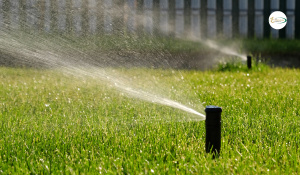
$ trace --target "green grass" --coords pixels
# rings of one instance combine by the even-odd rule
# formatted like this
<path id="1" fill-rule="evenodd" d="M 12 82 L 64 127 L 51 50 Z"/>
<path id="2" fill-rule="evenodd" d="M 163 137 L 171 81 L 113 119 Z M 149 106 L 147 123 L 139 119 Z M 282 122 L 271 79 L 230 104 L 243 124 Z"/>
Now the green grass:
<path id="1" fill-rule="evenodd" d="M 154 76 L 167 87 L 175 86 L 173 91 L 166 95 L 179 100 L 184 96 L 188 102 L 200 108 L 201 104 L 205 105 L 217 105 L 223 107 L 222 120 L 222 145 L 220 157 L 214 161 L 211 155 L 205 153 L 205 127 L 203 121 L 196 121 L 189 119 L 190 114 L 175 109 L 130 98 L 94 80 L 88 79 L 80 79 L 64 75 L 52 70 L 39 70 L 8 68 L 0 68 L 0 168 L 0 174 L 65 174 L 129 174 L 300 174 L 300 156 L 299 152 L 300 136 L 300 120 L 299 97 L 300 71 L 296 69 L 270 69 L 246 71 L 228 70 L 202 72 L 198 71 L 175 71 L 176 75 L 182 74 L 184 79 L 177 80 L 172 70 L 133 69 L 125 70 L 117 70 L 128 76 L 139 75 L 149 79 Z"/>
<path id="2" fill-rule="evenodd" d="M 254 72 L 266 72 L 270 70 L 269 66 L 264 63 L 262 63 L 262 58 L 260 57 L 253 57 L 251 54 L 252 58 L 252 65 L 250 70 L 247 65 L 247 61 L 242 61 L 238 58 L 233 57 L 231 58 L 227 58 L 219 63 L 215 69 L 215 70 L 223 72 Z"/>

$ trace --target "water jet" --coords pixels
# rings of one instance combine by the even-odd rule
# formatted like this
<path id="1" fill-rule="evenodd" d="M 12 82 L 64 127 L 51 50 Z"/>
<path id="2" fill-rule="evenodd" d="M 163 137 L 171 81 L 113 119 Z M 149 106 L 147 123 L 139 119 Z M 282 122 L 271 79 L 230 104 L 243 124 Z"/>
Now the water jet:
<path id="1" fill-rule="evenodd" d="M 221 107 L 213 106 L 207 106 L 205 110 L 206 114 L 205 127 L 206 125 L 206 142 L 205 146 L 207 154 L 208 153 L 213 153 L 214 155 L 214 157 L 220 153 L 221 143 L 221 117 L 222 109 Z"/>

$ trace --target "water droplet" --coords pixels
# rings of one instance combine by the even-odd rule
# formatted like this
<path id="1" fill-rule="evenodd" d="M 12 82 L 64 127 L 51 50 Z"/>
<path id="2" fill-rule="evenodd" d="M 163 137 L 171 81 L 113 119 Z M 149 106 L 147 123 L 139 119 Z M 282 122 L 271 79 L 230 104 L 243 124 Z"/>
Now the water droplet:
<path id="1" fill-rule="evenodd" d="M 49 107 L 51 105 L 49 104 L 45 104 L 46 107 Z"/>
<path id="2" fill-rule="evenodd" d="M 154 173 L 154 171 L 155 170 L 151 169 L 151 172 Z"/>

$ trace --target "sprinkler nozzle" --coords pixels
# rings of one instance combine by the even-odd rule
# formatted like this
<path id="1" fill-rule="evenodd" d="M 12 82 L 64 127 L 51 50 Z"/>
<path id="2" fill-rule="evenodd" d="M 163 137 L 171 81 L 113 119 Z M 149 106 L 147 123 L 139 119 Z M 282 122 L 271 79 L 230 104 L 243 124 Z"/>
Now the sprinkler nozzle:
<path id="1" fill-rule="evenodd" d="M 221 117 L 222 109 L 221 107 L 213 106 L 207 106 L 205 110 L 206 114 L 206 119 L 205 123 L 206 129 L 206 145 L 205 145 L 207 154 L 208 153 L 212 153 L 215 155 L 213 156 L 214 158 L 220 153 L 221 143 Z"/>
<path id="2" fill-rule="evenodd" d="M 247 63 L 248 69 L 251 69 L 252 67 L 252 57 L 251 56 L 247 56 Z"/>

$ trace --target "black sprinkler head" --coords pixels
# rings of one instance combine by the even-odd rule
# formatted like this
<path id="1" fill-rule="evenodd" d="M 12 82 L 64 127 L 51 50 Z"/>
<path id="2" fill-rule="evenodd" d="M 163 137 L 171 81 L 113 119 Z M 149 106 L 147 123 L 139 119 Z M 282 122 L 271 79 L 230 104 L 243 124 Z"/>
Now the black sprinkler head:
<path id="1" fill-rule="evenodd" d="M 251 56 L 247 56 L 247 63 L 248 69 L 251 69 L 252 67 L 252 57 Z"/>
<path id="2" fill-rule="evenodd" d="M 222 109 L 221 107 L 213 106 L 207 106 L 205 110 L 206 114 L 206 119 L 205 123 L 206 129 L 206 145 L 205 145 L 207 154 L 208 153 L 212 153 L 214 154 L 214 158 L 220 153 L 221 143 L 221 117 Z"/>

